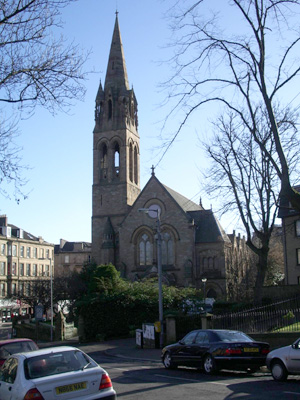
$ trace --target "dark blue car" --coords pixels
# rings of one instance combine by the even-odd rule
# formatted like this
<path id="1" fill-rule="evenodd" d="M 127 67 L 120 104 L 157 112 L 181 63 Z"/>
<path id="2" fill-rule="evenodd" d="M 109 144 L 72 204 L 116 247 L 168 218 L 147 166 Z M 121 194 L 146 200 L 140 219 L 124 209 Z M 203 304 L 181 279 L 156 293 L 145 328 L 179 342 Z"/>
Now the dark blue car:
<path id="1" fill-rule="evenodd" d="M 268 343 L 256 341 L 244 333 L 239 331 L 206 329 L 208 330 L 195 330 L 189 333 L 181 340 L 177 343 L 164 347 L 161 355 L 164 366 L 168 369 L 175 368 L 178 366 L 186 366 L 204 369 L 204 373 L 211 374 L 220 369 L 243 370 L 250 372 L 254 372 L 260 369 L 260 367 L 266 365 L 266 357 L 270 350 L 270 347 Z"/>

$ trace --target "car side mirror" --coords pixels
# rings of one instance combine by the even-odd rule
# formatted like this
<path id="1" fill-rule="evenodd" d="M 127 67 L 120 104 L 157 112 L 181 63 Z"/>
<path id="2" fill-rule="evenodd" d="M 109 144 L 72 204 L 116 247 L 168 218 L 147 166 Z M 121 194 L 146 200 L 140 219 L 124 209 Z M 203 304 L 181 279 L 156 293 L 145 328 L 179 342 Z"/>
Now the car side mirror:
<path id="1" fill-rule="evenodd" d="M 183 340 L 179 340 L 179 342 L 177 342 L 181 345 L 184 345 L 184 341 Z"/>

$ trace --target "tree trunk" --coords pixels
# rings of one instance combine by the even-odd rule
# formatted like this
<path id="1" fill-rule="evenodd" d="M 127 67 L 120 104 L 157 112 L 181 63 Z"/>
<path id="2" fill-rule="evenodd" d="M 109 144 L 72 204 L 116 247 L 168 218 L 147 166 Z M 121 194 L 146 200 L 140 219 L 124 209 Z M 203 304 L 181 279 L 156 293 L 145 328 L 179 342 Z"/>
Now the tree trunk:
<path id="1" fill-rule="evenodd" d="M 255 285 L 254 290 L 254 301 L 255 303 L 260 305 L 262 302 L 263 293 L 262 292 L 266 274 L 267 271 L 269 246 L 264 246 L 258 250 L 257 253 L 258 257 L 257 268 L 257 273 Z"/>

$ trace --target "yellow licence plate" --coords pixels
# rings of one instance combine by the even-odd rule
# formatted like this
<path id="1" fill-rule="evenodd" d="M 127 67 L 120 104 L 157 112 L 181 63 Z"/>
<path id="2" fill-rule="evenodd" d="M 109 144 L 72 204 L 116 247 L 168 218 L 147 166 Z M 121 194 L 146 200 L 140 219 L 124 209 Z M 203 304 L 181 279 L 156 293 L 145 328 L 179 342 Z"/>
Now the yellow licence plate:
<path id="1" fill-rule="evenodd" d="M 244 352 L 259 352 L 259 348 L 244 348 Z"/>
<path id="2" fill-rule="evenodd" d="M 56 388 L 56 394 L 62 394 L 70 392 L 78 391 L 79 390 L 86 389 L 87 385 L 86 382 L 79 382 L 81 383 L 77 383 L 61 386 Z"/>

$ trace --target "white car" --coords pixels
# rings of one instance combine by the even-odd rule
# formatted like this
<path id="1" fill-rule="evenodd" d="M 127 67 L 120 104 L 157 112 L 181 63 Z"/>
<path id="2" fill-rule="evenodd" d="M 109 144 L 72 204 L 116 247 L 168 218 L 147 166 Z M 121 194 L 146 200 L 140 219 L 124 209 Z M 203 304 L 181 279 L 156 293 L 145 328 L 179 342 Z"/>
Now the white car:
<path id="1" fill-rule="evenodd" d="M 285 381 L 289 375 L 300 375 L 300 338 L 291 345 L 279 348 L 272 351 L 267 355 L 266 362 L 268 369 L 270 370 L 274 380 L 279 381 Z"/>
<path id="2" fill-rule="evenodd" d="M 23 353 L 11 355 L 5 362 L 0 371 L 0 400 L 27 400 L 31 399 L 40 400 L 67 400 L 71 399 L 90 400 L 102 399 L 107 400 L 114 400 L 117 398 L 116 393 L 113 388 L 111 380 L 107 372 L 102 368 L 90 357 L 78 348 L 67 346 L 60 346 Z"/>

